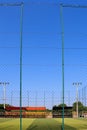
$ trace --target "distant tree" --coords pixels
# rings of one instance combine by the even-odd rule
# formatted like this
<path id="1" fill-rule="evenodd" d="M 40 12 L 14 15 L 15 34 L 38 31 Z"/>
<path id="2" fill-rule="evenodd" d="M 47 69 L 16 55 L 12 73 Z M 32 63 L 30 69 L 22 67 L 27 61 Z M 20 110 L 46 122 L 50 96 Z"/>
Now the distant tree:
<path id="1" fill-rule="evenodd" d="M 57 105 L 52 106 L 55 107 L 57 107 Z"/>
<path id="2" fill-rule="evenodd" d="M 3 106 L 3 104 L 0 104 L 0 108 L 4 107 Z"/>
<path id="3" fill-rule="evenodd" d="M 84 111 L 87 111 L 87 107 L 85 105 L 84 107 Z"/>
<path id="4" fill-rule="evenodd" d="M 0 104 L 0 108 L 4 107 L 4 105 L 2 104 Z M 11 106 L 9 104 L 5 104 L 5 106 Z"/>
<path id="5" fill-rule="evenodd" d="M 78 105 L 78 110 L 79 112 L 84 110 L 84 106 L 79 100 Z M 77 102 L 74 102 L 73 105 L 73 111 L 76 111 L 76 108 Z"/>
<path id="6" fill-rule="evenodd" d="M 62 107 L 63 105 L 63 104 L 59 104 L 58 107 Z M 64 104 L 64 107 L 68 107 L 66 106 L 68 105 Z"/>

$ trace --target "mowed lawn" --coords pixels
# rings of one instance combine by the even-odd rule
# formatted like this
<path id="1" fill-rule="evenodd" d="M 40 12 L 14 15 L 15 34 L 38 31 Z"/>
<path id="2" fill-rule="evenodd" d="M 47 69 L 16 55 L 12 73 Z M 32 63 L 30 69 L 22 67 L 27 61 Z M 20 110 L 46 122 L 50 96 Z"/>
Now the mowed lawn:
<path id="1" fill-rule="evenodd" d="M 57 118 L 59 119 L 31 119 L 25 118 L 22 120 L 23 124 L 23 130 L 61 130 L 61 127 L 62 119 Z M 66 119 L 65 117 L 65 129 L 63 130 L 87 130 L 87 119 L 74 119 L 68 118 Z M 20 130 L 20 120 L 18 119 L 7 119 L 3 118 L 1 119 L 0 117 L 0 130 Z"/>

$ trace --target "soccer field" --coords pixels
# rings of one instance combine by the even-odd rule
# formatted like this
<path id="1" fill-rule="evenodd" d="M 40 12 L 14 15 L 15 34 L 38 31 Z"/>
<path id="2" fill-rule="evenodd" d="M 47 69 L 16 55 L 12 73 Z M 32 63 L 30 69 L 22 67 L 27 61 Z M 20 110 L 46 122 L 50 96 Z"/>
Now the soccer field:
<path id="1" fill-rule="evenodd" d="M 59 119 L 25 119 L 27 118 L 23 119 L 23 130 L 61 130 L 61 121 L 63 120 Z M 65 130 L 87 130 L 87 119 L 65 119 Z M 19 126 L 20 120 L 18 119 L 2 119 L 4 118 L 0 119 L 0 130 L 20 130 Z"/>

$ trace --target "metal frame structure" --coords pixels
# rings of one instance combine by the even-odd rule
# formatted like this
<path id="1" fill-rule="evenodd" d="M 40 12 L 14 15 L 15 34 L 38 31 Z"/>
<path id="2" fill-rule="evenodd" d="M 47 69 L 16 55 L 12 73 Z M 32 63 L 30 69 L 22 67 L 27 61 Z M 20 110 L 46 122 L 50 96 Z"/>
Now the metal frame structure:
<path id="1" fill-rule="evenodd" d="M 20 130 L 22 130 L 22 43 L 23 39 L 22 41 L 22 36 L 23 32 L 22 34 L 23 30 L 22 32 L 23 28 L 23 9 L 24 3 L 22 2 L 20 3 L 0 3 L 0 6 L 4 6 L 5 7 L 10 6 L 8 7 L 17 6 L 21 8 L 20 13 L 21 11 L 20 18 Z"/>

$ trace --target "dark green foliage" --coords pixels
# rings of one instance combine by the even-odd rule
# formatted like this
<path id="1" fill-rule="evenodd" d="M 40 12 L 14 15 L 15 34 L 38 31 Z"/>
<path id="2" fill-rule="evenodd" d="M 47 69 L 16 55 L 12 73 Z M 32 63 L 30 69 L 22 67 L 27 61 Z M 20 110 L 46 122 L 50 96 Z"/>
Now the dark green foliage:
<path id="1" fill-rule="evenodd" d="M 78 111 L 80 112 L 84 110 L 84 106 L 79 100 L 78 105 Z M 77 102 L 73 103 L 73 111 L 76 111 L 76 107 L 77 103 L 75 103 Z"/>
<path id="2" fill-rule="evenodd" d="M 58 107 L 62 107 L 63 105 L 63 104 L 59 104 Z M 68 106 L 65 104 L 64 104 L 64 107 Z"/>
<path id="3" fill-rule="evenodd" d="M 3 104 L 0 104 L 0 108 L 4 106 Z M 11 106 L 9 104 L 5 104 L 5 106 Z"/>
<path id="4" fill-rule="evenodd" d="M 0 112 L 4 111 L 4 105 L 2 104 L 0 104 Z M 5 104 L 5 106 L 11 106 L 9 104 Z"/>

